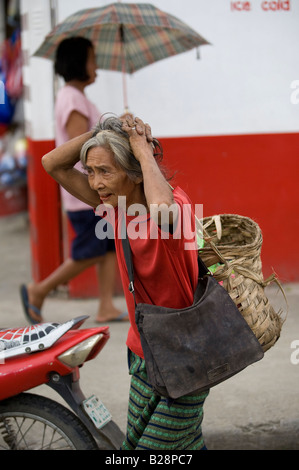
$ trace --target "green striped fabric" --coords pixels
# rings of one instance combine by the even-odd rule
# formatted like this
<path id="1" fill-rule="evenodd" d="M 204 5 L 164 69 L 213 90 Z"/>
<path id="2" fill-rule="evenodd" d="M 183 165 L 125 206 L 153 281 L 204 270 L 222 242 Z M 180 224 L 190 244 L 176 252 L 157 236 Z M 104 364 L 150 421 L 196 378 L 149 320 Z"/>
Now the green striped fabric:
<path id="1" fill-rule="evenodd" d="M 150 64 L 163 59 L 209 43 L 195 31 L 179 19 L 158 9 L 150 4 L 136 4 L 116 2 L 100 8 L 94 8 L 82 10 L 72 15 L 55 27 L 52 32 L 48 34 L 39 49 L 33 55 L 54 60 L 57 46 L 63 39 L 73 36 L 82 36 L 91 40 L 95 48 L 97 60 L 97 64 L 100 69 L 120 71 L 132 73 Z"/>
<path id="2" fill-rule="evenodd" d="M 203 416 L 203 404 L 209 392 L 202 393 L 197 395 L 185 396 L 171 403 L 166 398 L 157 396 L 153 394 L 150 384 L 148 383 L 144 360 L 130 352 L 129 357 L 131 379 L 128 412 L 127 434 L 121 450 L 130 450 L 201 450 L 205 448 L 201 427 Z"/>

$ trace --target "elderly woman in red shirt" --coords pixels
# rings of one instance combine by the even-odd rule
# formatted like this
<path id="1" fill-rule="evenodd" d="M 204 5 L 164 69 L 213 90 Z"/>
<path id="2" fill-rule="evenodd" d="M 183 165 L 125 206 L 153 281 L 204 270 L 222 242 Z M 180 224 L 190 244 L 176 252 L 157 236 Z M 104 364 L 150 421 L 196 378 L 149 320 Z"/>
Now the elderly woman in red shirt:
<path id="1" fill-rule="evenodd" d="M 131 247 L 135 276 L 135 301 L 176 308 L 183 308 L 192 304 L 198 276 L 197 253 L 193 224 L 184 224 L 184 205 L 192 206 L 190 200 L 181 188 L 170 186 L 161 165 L 161 147 L 156 139 L 152 139 L 150 128 L 140 119 L 129 116 L 123 121 L 113 117 L 101 122 L 93 133 L 89 132 L 59 147 L 43 157 L 43 164 L 47 172 L 69 192 L 95 208 L 99 206 L 102 215 L 105 209 L 113 226 L 117 256 L 131 323 L 127 338 L 129 371 L 132 377 L 129 402 L 127 435 L 122 450 L 199 450 L 205 448 L 201 430 L 204 402 L 208 392 L 183 397 L 170 403 L 166 398 L 155 395 L 147 379 L 146 366 L 139 335 L 135 321 L 135 308 L 134 299 L 128 289 L 129 280 L 122 247 L 120 224 L 125 220 Z M 86 170 L 86 176 L 73 168 L 80 158 Z M 190 240 L 193 236 L 194 245 L 190 250 Z M 133 214 L 137 207 L 139 212 L 138 218 Z"/>

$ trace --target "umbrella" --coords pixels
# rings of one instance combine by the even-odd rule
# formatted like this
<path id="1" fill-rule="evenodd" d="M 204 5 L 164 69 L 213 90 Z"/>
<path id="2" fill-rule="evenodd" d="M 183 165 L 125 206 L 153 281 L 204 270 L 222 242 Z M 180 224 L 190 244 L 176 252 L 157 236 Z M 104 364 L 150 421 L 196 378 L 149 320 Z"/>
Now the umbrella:
<path id="1" fill-rule="evenodd" d="M 118 71 L 131 74 L 148 65 L 168 57 L 179 54 L 199 46 L 209 44 L 203 37 L 183 22 L 174 16 L 164 12 L 150 4 L 140 4 L 116 2 L 99 8 L 93 8 L 81 10 L 73 14 L 55 27 L 47 36 L 33 56 L 54 59 L 57 46 L 63 39 L 73 36 L 82 36 L 91 40 L 95 48 L 98 69 Z M 129 107 L 125 102 L 125 108 Z"/>

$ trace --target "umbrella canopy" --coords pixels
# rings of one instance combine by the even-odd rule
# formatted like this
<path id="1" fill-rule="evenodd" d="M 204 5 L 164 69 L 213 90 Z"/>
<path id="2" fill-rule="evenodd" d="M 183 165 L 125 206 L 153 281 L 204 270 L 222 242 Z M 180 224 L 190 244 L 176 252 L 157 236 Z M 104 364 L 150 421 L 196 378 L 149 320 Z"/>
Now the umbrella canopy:
<path id="1" fill-rule="evenodd" d="M 150 4 L 140 4 L 116 2 L 100 8 L 94 8 L 82 10 L 70 16 L 56 27 L 46 37 L 44 41 L 34 55 L 40 57 L 54 59 L 57 46 L 63 39 L 73 36 L 82 36 L 91 40 L 95 48 L 97 64 L 100 69 L 126 72 L 131 74 L 150 64 L 163 59 L 209 43 L 195 31 L 177 18 L 162 11 Z"/>

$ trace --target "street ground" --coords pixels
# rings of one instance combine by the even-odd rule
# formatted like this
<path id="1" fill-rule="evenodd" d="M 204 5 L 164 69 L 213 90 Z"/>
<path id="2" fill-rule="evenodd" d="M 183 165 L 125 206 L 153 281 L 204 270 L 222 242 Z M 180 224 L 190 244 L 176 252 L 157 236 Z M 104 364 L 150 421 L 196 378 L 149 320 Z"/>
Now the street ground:
<path id="1" fill-rule="evenodd" d="M 212 389 L 206 401 L 203 430 L 208 449 L 252 450 L 299 450 L 299 317 L 298 313 L 299 297 L 299 284 L 284 284 L 289 306 L 288 317 L 283 327 L 281 337 L 273 348 L 267 351 L 263 360 L 249 367 L 236 376 Z M 20 327 L 26 324 L 19 297 L 19 285 L 31 281 L 31 263 L 28 216 L 26 213 L 0 218 L 0 327 Z M 81 370 L 81 386 L 87 396 L 94 394 L 98 396 L 112 413 L 114 420 L 125 433 L 129 380 L 127 370 L 125 341 L 128 328 L 128 323 L 110 323 L 111 338 L 103 350 L 96 359 L 86 364 Z M 46 300 L 43 311 L 44 318 L 49 321 L 63 322 L 80 315 L 90 315 L 85 324 L 86 328 L 96 326 L 94 321 L 97 304 L 97 299 L 69 300 L 63 290 L 58 290 Z M 273 285 L 265 290 L 275 310 L 286 309 L 283 297 L 277 287 Z M 45 385 L 33 390 L 61 401 L 57 395 Z M 116 297 L 115 302 L 122 310 L 126 308 L 124 297 Z"/>

